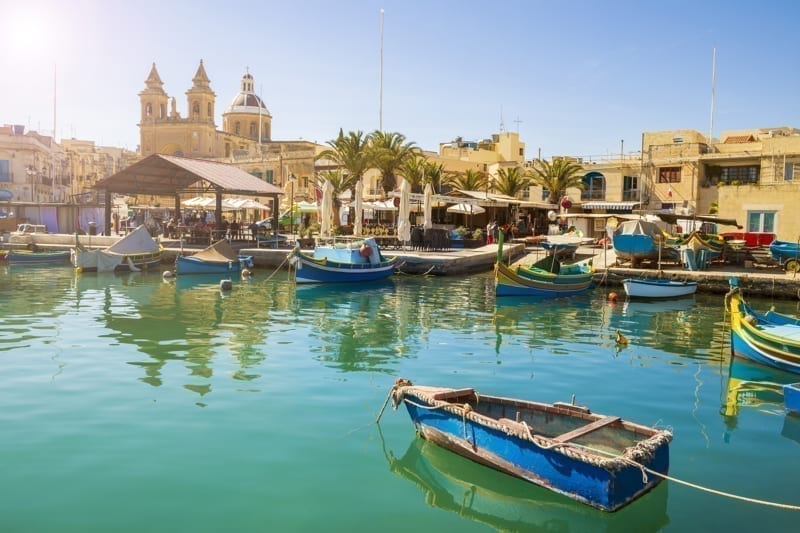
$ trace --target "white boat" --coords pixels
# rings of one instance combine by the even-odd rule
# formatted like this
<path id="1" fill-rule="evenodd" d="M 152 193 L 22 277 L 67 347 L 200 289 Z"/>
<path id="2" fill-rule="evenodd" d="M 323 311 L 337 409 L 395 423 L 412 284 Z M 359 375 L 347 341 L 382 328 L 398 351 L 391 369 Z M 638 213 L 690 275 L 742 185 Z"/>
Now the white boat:
<path id="1" fill-rule="evenodd" d="M 629 297 L 642 298 L 673 298 L 687 296 L 694 294 L 697 288 L 697 282 L 691 281 L 675 281 L 659 279 L 624 279 L 623 284 L 626 293 Z"/>
<path id="2" fill-rule="evenodd" d="M 84 271 L 110 272 L 117 270 L 126 270 L 135 271 L 158 267 L 161 261 L 163 250 L 162 246 L 152 238 L 144 225 L 142 225 L 112 245 L 104 249 L 88 249 L 79 242 L 71 251 L 71 259 L 74 266 Z"/>

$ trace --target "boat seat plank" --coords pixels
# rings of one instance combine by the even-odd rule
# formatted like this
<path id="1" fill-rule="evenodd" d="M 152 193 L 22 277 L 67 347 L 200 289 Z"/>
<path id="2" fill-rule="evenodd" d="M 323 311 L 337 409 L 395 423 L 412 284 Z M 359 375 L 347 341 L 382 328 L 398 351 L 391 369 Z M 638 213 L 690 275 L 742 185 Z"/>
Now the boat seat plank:
<path id="1" fill-rule="evenodd" d="M 606 426 L 607 426 L 620 420 L 621 418 L 617 416 L 607 416 L 594 422 L 555 437 L 553 440 L 560 443 L 564 443 L 582 436 Z"/>
<path id="2" fill-rule="evenodd" d="M 432 395 L 433 400 L 447 401 L 457 398 L 468 396 L 474 396 L 475 393 L 473 388 L 467 388 L 463 389 L 455 389 L 455 390 L 439 392 Z"/>

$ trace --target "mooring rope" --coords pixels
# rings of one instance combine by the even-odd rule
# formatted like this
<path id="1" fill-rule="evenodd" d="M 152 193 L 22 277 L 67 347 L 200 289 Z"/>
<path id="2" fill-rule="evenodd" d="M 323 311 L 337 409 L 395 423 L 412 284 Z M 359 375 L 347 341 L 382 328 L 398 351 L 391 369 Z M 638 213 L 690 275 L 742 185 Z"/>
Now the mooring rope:
<path id="1" fill-rule="evenodd" d="M 289 259 L 291 255 L 292 254 L 290 254 L 286 256 L 281 264 L 267 277 L 265 281 L 269 281 L 281 268 Z"/>

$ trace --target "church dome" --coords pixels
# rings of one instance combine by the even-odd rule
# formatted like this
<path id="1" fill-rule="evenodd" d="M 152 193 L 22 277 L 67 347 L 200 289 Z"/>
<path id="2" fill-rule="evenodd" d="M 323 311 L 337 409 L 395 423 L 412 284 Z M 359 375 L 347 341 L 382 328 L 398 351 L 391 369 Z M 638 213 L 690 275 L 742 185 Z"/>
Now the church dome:
<path id="1" fill-rule="evenodd" d="M 248 71 L 242 78 L 240 92 L 234 98 L 229 106 L 225 109 L 225 114 L 234 113 L 249 113 L 265 115 L 269 115 L 269 111 L 262 100 L 254 91 L 254 78 Z"/>

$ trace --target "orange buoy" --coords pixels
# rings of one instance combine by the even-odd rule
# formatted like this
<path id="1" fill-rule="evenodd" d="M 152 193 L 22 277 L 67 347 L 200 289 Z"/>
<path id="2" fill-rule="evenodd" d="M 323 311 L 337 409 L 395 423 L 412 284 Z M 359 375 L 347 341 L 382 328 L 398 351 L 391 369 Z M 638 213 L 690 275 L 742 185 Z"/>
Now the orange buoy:
<path id="1" fill-rule="evenodd" d="M 616 302 L 618 298 L 618 296 L 616 292 L 610 292 L 607 297 L 607 300 L 610 302 Z"/>

